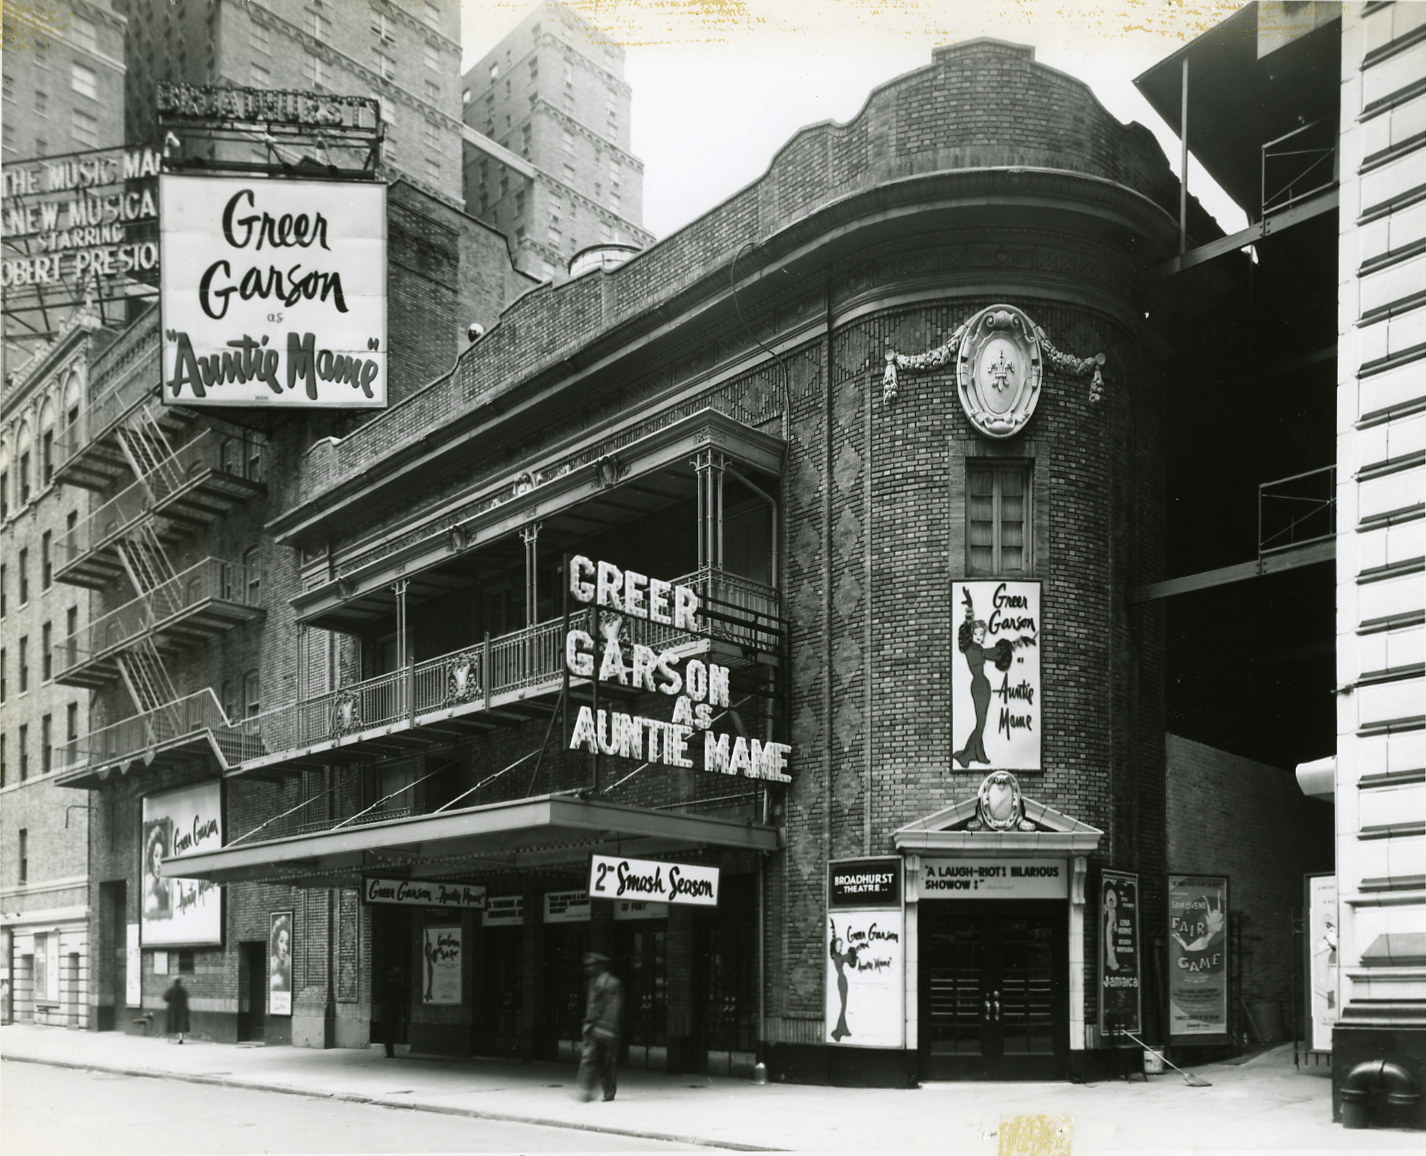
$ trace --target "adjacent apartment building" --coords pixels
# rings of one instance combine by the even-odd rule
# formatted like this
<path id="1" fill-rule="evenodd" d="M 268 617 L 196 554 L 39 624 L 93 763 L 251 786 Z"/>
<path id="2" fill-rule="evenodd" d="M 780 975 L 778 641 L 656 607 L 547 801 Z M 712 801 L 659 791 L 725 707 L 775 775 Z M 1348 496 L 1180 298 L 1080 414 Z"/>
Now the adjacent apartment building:
<path id="1" fill-rule="evenodd" d="M 643 163 L 630 152 L 631 89 L 623 77 L 624 49 L 567 7 L 549 0 L 540 5 L 462 78 L 464 194 L 468 212 L 497 226 L 510 237 L 517 267 L 536 277 L 564 280 L 573 255 L 588 247 L 620 246 L 637 251 L 654 239 L 642 226 Z"/>

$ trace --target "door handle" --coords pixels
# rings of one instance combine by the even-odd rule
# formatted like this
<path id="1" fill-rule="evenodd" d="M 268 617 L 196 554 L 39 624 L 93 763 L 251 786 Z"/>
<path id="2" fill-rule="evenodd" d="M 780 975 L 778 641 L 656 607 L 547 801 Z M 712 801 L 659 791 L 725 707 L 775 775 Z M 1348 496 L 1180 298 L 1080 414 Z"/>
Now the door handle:
<path id="1" fill-rule="evenodd" d="M 998 990 L 992 993 L 992 999 L 994 1010 L 994 1020 L 998 1024 L 1001 1020 L 1000 994 Z"/>
<path id="2" fill-rule="evenodd" d="M 992 998 L 988 995 L 984 998 L 983 1005 L 983 1020 L 986 1022 L 994 1022 L 994 1014 L 992 1008 Z"/>

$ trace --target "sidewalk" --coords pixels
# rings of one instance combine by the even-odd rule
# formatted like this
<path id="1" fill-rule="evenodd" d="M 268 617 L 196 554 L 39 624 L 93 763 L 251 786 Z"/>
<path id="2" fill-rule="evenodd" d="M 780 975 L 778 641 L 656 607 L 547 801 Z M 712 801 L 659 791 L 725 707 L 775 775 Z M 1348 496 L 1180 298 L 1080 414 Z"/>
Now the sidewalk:
<path id="1" fill-rule="evenodd" d="M 1000 1119 L 1029 1114 L 1070 1118 L 1073 1153 L 1290 1151 L 1294 1152 L 1421 1150 L 1419 1133 L 1348 1131 L 1330 1123 L 1330 1083 L 1326 1075 L 1295 1072 L 1290 1047 L 1282 1047 L 1241 1064 L 1208 1065 L 1194 1070 L 1214 1086 L 1196 1090 L 1172 1072 L 1143 1083 L 929 1084 L 917 1090 L 834 1089 L 794 1085 L 753 1086 L 745 1080 L 621 1071 L 619 1099 L 612 1103 L 574 1101 L 574 1068 L 558 1064 L 406 1057 L 387 1060 L 380 1050 L 321 1050 L 191 1042 L 181 1047 L 162 1039 L 11 1024 L 0 1030 L 0 1057 L 20 1060 L 555 1126 L 745 1150 L 940 1150 L 996 1156 Z M 572 1132 L 570 1149 L 581 1146 Z"/>

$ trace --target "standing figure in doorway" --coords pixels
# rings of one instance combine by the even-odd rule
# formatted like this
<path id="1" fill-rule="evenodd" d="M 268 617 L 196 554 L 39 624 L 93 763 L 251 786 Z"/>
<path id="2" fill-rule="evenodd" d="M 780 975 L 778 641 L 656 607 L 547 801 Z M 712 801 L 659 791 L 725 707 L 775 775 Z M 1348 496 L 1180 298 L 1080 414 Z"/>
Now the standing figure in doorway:
<path id="1" fill-rule="evenodd" d="M 182 984 L 180 977 L 175 977 L 173 984 L 163 995 L 164 1002 L 168 1005 L 166 1015 L 166 1034 L 176 1034 L 180 1045 L 184 1044 L 184 1037 L 190 1030 L 188 995 Z"/>
<path id="2" fill-rule="evenodd" d="M 829 953 L 837 972 L 837 986 L 840 999 L 840 1008 L 838 1021 L 834 1030 L 830 1033 L 833 1040 L 838 1042 L 851 1034 L 846 1021 L 848 989 L 849 985 L 845 969 L 847 963 L 856 968 L 858 948 L 850 947 L 845 951 L 840 951 L 841 941 L 835 932 L 835 923 L 831 922 L 831 941 L 829 947 Z"/>
<path id="3" fill-rule="evenodd" d="M 608 969 L 608 957 L 591 951 L 584 956 L 584 969 L 588 983 L 579 1080 L 581 1098 L 586 1101 L 593 1098 L 596 1077 L 601 1081 L 604 1101 L 614 1101 L 617 1089 L 617 1059 L 622 1016 L 623 993 L 621 983 Z"/>
<path id="4" fill-rule="evenodd" d="M 400 968 L 393 966 L 387 970 L 381 989 L 380 997 L 382 1002 L 382 1039 L 386 1058 L 394 1058 L 404 1006 L 407 997 L 405 986 Z"/>

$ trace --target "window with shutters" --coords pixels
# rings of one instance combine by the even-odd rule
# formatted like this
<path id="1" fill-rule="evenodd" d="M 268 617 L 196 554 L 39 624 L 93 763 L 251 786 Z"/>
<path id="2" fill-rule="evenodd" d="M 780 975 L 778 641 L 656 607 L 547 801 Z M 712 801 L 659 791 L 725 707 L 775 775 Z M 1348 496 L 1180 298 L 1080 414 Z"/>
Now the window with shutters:
<path id="1" fill-rule="evenodd" d="M 966 561 L 968 574 L 1026 576 L 1030 567 L 1030 529 L 1029 510 L 1031 466 L 1025 462 L 968 462 L 966 483 L 967 539 Z"/>

